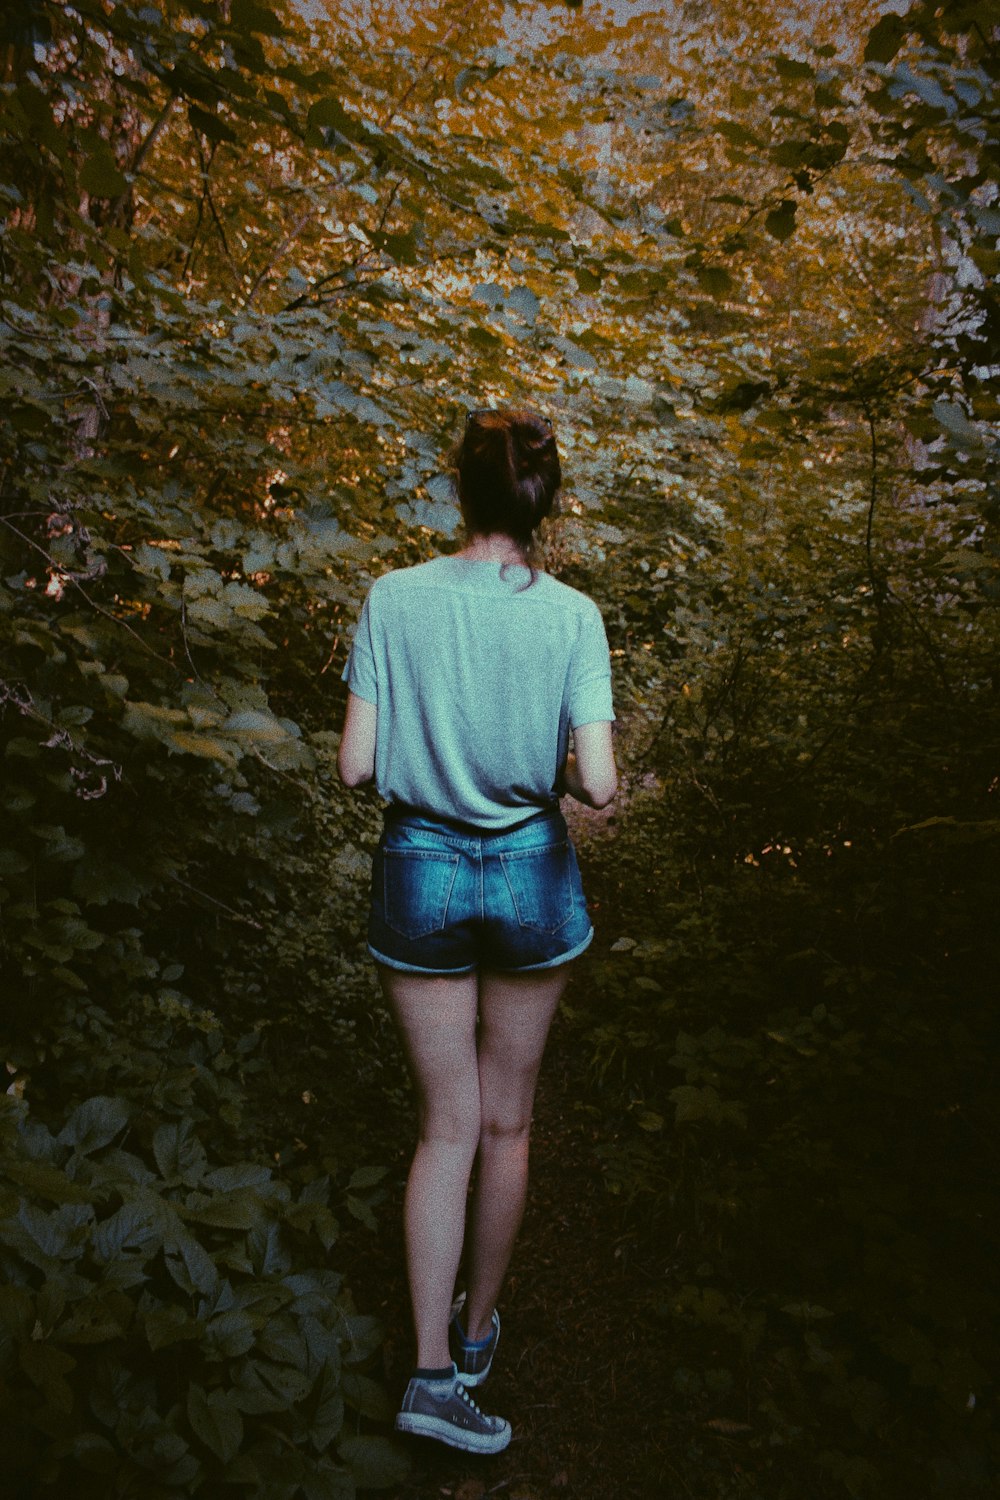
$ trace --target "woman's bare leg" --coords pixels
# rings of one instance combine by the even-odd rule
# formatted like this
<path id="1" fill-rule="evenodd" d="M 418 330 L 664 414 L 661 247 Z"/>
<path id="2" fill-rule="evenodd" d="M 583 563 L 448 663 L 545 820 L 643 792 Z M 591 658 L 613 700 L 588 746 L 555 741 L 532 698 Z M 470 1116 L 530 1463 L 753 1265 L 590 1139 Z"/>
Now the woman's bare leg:
<path id="1" fill-rule="evenodd" d="M 408 1177 L 404 1215 L 408 1273 L 416 1336 L 418 1368 L 441 1368 L 449 1364 L 448 1323 L 463 1240 L 468 1184 L 480 1134 L 480 1090 L 476 1050 L 477 976 L 473 974 L 454 978 L 416 975 L 378 965 L 380 981 L 397 1022 L 418 1097 L 419 1140 Z"/>
<path id="2" fill-rule="evenodd" d="M 527 1184 L 530 1127 L 536 1082 L 550 1025 L 568 978 L 569 963 L 556 968 L 527 974 L 483 972 L 479 982 L 480 1031 L 479 1052 L 479 1078 L 481 1113 L 478 1172 L 471 1216 L 471 1229 L 467 1257 L 466 1336 L 474 1341 L 487 1333 L 523 1214 Z"/>

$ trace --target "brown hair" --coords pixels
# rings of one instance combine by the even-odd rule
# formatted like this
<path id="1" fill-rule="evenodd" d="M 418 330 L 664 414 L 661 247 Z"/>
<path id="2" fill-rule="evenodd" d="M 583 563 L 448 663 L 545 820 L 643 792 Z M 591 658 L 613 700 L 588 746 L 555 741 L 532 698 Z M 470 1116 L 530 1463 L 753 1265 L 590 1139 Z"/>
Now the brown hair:
<path id="1" fill-rule="evenodd" d="M 472 411 L 467 416 L 465 430 L 451 456 L 459 500 L 470 530 L 478 534 L 502 533 L 511 537 L 528 554 L 535 531 L 551 510 L 562 479 L 559 457 L 551 422 L 531 409 L 518 407 Z"/>

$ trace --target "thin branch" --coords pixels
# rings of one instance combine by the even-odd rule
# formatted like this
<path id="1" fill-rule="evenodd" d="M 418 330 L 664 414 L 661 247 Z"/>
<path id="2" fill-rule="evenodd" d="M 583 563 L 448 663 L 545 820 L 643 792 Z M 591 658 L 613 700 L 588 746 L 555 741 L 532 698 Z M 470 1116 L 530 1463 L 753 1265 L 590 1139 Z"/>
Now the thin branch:
<path id="1" fill-rule="evenodd" d="M 315 210 L 311 205 L 299 218 L 291 229 L 285 236 L 254 280 L 243 302 L 244 308 L 249 309 L 261 285 L 287 250 L 294 244 L 305 225 L 313 218 Z"/>
<path id="2" fill-rule="evenodd" d="M 187 610 L 186 601 L 182 595 L 180 615 L 181 631 L 185 654 L 195 677 L 201 685 L 207 689 L 220 702 L 220 696 L 212 686 L 204 680 L 192 657 L 187 632 Z"/>
<path id="3" fill-rule="evenodd" d="M 863 408 L 870 435 L 870 490 L 865 539 L 866 566 L 876 608 L 880 611 L 886 592 L 885 580 L 877 574 L 874 563 L 873 542 L 874 517 L 878 498 L 878 467 L 879 453 L 875 415 L 871 407 L 866 403 Z"/>
<path id="4" fill-rule="evenodd" d="M 133 175 L 139 171 L 151 149 L 155 145 L 166 126 L 170 115 L 179 97 L 176 92 L 172 92 L 168 98 L 162 110 L 138 148 L 129 169 Z"/>
<path id="5" fill-rule="evenodd" d="M 942 655 L 924 623 L 920 618 L 919 613 L 907 599 L 896 592 L 890 585 L 886 585 L 886 594 L 903 608 L 910 619 L 916 634 L 922 639 L 947 697 L 954 702 L 955 696 L 954 689 L 945 667 Z"/>
<path id="6" fill-rule="evenodd" d="M 294 311 L 313 300 L 318 307 L 324 299 L 316 300 L 316 295 L 320 288 L 339 276 L 360 272 L 365 266 L 371 253 L 371 246 L 365 246 L 350 260 L 322 277 L 311 286 L 308 292 L 301 294 L 286 306 L 283 311 Z M 371 234 L 377 234 L 382 231 L 403 180 L 400 176 L 393 184 L 376 226 Z M 343 285 L 339 290 L 344 290 Z"/>
<path id="7" fill-rule="evenodd" d="M 175 662 L 156 651 L 126 620 L 103 607 L 90 597 L 78 579 L 32 538 L 28 536 L 10 522 L 7 517 L 0 516 L 0 523 L 4 524 L 24 542 L 41 554 L 56 573 L 74 586 L 93 610 L 123 628 L 134 637 L 145 651 L 177 673 L 183 675 L 182 669 Z"/>
<path id="8" fill-rule="evenodd" d="M 379 129 L 384 130 L 394 115 L 400 111 L 417 87 L 436 58 L 435 52 L 431 51 L 401 96 L 388 106 L 379 123 Z M 437 44 L 437 55 L 440 55 L 451 40 L 455 32 L 468 18 L 474 7 L 475 0 L 470 0 L 463 10 L 457 15 L 442 39 Z"/>
<path id="9" fill-rule="evenodd" d="M 182 270 L 180 280 L 185 281 L 192 271 L 200 233 L 204 217 L 206 194 L 205 180 L 203 174 L 203 188 L 198 200 L 195 222 L 190 243 Z"/>
<path id="10" fill-rule="evenodd" d="M 200 137 L 196 131 L 191 130 L 195 137 L 202 177 L 204 198 L 208 205 L 212 218 L 220 237 L 225 255 L 233 274 L 239 281 L 240 273 L 231 251 L 225 229 L 217 210 L 212 193 L 210 176 L 216 150 L 216 143 L 213 142 L 206 161 Z"/>
<path id="11" fill-rule="evenodd" d="M 328 658 L 321 669 L 319 675 L 324 675 L 330 666 L 333 660 L 340 642 L 340 636 L 338 632 L 334 637 Z"/>
<path id="12" fill-rule="evenodd" d="M 7 703 L 12 703 L 22 715 L 43 724 L 50 732 L 50 738 L 45 743 L 46 747 L 61 747 L 86 760 L 95 766 L 109 766 L 116 781 L 121 782 L 124 768 L 112 759 L 97 755 L 75 740 L 69 730 L 54 721 L 38 709 L 27 689 L 20 689 L 0 678 L 0 710 Z M 103 794 L 107 786 L 107 777 L 102 774 L 100 790 L 96 791 L 77 793 L 90 800 Z M 79 782 L 88 773 L 71 766 L 71 773 Z"/>
<path id="13" fill-rule="evenodd" d="M 238 911 L 210 894 L 199 889 L 175 874 L 170 872 L 169 878 L 202 899 L 218 907 L 237 920 L 251 926 L 260 931 L 266 930 L 265 925 Z"/>

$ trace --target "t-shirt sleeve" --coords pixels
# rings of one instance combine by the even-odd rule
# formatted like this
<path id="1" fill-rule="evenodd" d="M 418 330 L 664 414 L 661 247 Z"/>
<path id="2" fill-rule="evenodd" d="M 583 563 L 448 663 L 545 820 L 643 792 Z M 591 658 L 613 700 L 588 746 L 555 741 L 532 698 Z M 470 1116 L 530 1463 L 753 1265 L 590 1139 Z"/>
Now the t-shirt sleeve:
<path id="1" fill-rule="evenodd" d="M 571 660 L 568 689 L 570 727 L 575 729 L 582 725 L 597 721 L 613 721 L 615 717 L 612 699 L 610 654 L 602 617 L 596 605 L 592 604 L 583 617 L 579 637 Z"/>
<path id="2" fill-rule="evenodd" d="M 375 655 L 372 634 L 371 605 L 371 590 L 365 600 L 355 633 L 350 653 L 341 678 L 347 682 L 350 692 L 370 703 L 377 705 L 378 699 Z"/>

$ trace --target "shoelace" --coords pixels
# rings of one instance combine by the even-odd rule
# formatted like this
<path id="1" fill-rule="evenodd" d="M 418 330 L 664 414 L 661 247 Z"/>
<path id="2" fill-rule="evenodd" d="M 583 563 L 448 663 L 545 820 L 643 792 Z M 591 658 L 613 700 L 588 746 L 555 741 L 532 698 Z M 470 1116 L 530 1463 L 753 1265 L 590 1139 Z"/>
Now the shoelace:
<path id="1" fill-rule="evenodd" d="M 463 1384 L 459 1382 L 456 1386 L 456 1394 L 459 1394 L 465 1403 L 480 1417 L 486 1420 L 485 1416 L 481 1409 L 476 1402 L 470 1395 Z"/>

